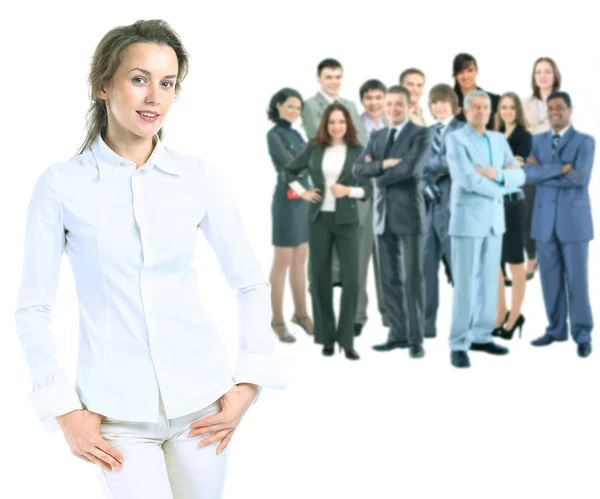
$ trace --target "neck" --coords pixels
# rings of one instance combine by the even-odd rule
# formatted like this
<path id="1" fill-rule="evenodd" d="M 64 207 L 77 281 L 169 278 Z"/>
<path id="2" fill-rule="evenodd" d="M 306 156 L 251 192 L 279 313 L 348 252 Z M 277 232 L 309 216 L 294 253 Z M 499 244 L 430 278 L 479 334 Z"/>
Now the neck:
<path id="1" fill-rule="evenodd" d="M 325 89 L 321 89 L 321 92 L 326 95 L 330 98 L 334 100 L 338 98 L 339 92 L 334 94 L 332 94 L 326 91 Z"/>
<path id="2" fill-rule="evenodd" d="M 410 102 L 409 105 L 409 109 L 413 110 L 418 107 L 418 102 Z"/>
<path id="3" fill-rule="evenodd" d="M 567 125 L 554 126 L 552 127 L 555 133 L 558 133 L 567 128 L 570 124 L 570 123 L 565 124 Z"/>
<path id="4" fill-rule="evenodd" d="M 406 118 L 403 119 L 399 121 L 393 121 L 392 123 L 392 127 L 396 127 L 405 122 L 403 121 L 406 121 Z"/>
<path id="5" fill-rule="evenodd" d="M 152 137 L 140 137 L 129 132 L 119 135 L 115 133 L 111 133 L 110 125 L 103 139 L 107 146 L 124 159 L 134 162 L 138 168 L 146 162 L 150 156 L 154 148 Z"/>
<path id="6" fill-rule="evenodd" d="M 485 135 L 486 130 L 485 125 L 471 125 L 472 128 L 478 133 L 482 135 Z"/>
<path id="7" fill-rule="evenodd" d="M 367 116 L 370 120 L 376 124 L 380 123 L 382 121 L 383 117 L 383 113 L 375 114 L 369 114 L 367 111 Z"/>
<path id="8" fill-rule="evenodd" d="M 505 134 L 508 135 L 516 128 L 516 123 L 514 122 L 510 124 L 506 124 L 505 122 Z"/>
<path id="9" fill-rule="evenodd" d="M 345 143 L 344 139 L 342 138 L 332 138 L 331 145 L 334 146 L 341 145 Z"/>
<path id="10" fill-rule="evenodd" d="M 546 100 L 552 91 L 552 88 L 549 88 L 545 89 L 540 89 L 540 95 L 542 103 L 546 104 Z"/>
<path id="11" fill-rule="evenodd" d="M 476 85 L 472 85 L 474 86 L 468 88 L 466 87 L 461 87 L 461 92 L 463 96 L 464 97 L 465 97 L 471 92 L 477 90 L 477 86 Z"/>

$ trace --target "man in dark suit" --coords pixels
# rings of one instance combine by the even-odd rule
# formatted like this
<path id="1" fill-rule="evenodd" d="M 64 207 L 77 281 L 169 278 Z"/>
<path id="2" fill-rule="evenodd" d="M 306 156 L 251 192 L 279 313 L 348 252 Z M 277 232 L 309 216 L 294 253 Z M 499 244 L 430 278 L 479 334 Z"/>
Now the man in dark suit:
<path id="1" fill-rule="evenodd" d="M 552 128 L 550 132 L 534 135 L 532 153 L 528 159 L 525 169 L 527 183 L 536 184 L 536 192 L 532 222 L 531 237 L 536 241 L 543 294 L 549 324 L 544 335 L 532 341 L 533 346 L 546 346 L 558 341 L 566 341 L 568 337 L 567 313 L 570 317 L 571 334 L 578 347 L 578 355 L 583 358 L 591 354 L 591 332 L 594 327 L 588 289 L 588 246 L 593 237 L 593 225 L 588 187 L 594 160 L 595 142 L 591 136 L 576 131 L 571 125 L 572 106 L 570 96 L 564 92 L 552 92 L 547 99 L 548 114 Z"/>
<path id="2" fill-rule="evenodd" d="M 431 90 L 429 96 L 429 107 L 437 122 L 429 127 L 432 139 L 431 147 L 423 175 L 423 190 L 426 201 L 427 215 L 427 229 L 425 241 L 424 266 L 425 280 L 425 338 L 434 338 L 437 334 L 436 323 L 439 304 L 439 281 L 438 277 L 440 261 L 444 262 L 449 280 L 451 280 L 451 254 L 449 230 L 450 214 L 450 198 L 451 182 L 446 155 L 445 139 L 452 132 L 466 125 L 455 118 L 459 110 L 458 98 L 452 87 L 446 84 L 437 84 Z"/>
<path id="3" fill-rule="evenodd" d="M 387 343 L 372 347 L 378 351 L 387 351 L 397 348 L 410 348 L 410 357 L 415 358 L 423 357 L 424 316 L 423 250 L 425 226 L 425 206 L 420 182 L 430 145 L 429 133 L 427 129 L 414 124 L 408 120 L 410 93 L 404 86 L 393 86 L 388 89 L 385 102 L 389 126 L 372 134 L 365 149 L 354 166 L 354 174 L 360 180 L 375 178 L 374 229 L 377 239 L 384 294 L 390 325 Z"/>

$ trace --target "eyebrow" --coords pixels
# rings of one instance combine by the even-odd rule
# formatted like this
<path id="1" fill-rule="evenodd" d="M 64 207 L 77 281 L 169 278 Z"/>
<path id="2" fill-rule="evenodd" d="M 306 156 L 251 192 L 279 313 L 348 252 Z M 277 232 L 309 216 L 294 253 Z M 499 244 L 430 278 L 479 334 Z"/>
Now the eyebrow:
<path id="1" fill-rule="evenodd" d="M 137 70 L 144 74 L 148 76 L 151 76 L 151 73 L 148 71 L 144 69 L 137 67 L 132 69 L 128 72 L 130 73 Z M 176 75 L 168 75 L 163 78 L 175 78 L 178 76 Z"/>

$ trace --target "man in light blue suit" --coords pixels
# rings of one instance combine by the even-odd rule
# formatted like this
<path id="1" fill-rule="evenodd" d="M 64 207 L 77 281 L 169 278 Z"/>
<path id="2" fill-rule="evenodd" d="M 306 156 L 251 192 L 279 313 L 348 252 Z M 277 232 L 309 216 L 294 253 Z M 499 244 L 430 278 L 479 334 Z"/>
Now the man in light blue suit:
<path id="1" fill-rule="evenodd" d="M 577 350 L 580 357 L 588 357 L 591 352 L 591 332 L 594 327 L 588 289 L 588 246 L 593 237 L 593 225 L 588 188 L 594 159 L 595 141 L 591 136 L 576 131 L 571 125 L 572 104 L 569 95 L 564 92 L 553 92 L 547 99 L 548 114 L 552 130 L 542 134 L 534 135 L 532 152 L 525 167 L 527 183 L 537 184 L 532 223 L 531 236 L 536 241 L 542 288 L 549 324 L 544 335 L 531 342 L 535 346 L 546 346 L 557 341 L 566 341 L 568 337 L 567 312 L 570 317 L 571 335 L 578 346 Z"/>
<path id="2" fill-rule="evenodd" d="M 501 256 L 502 236 L 505 230 L 505 218 L 503 200 L 505 189 L 521 186 L 525 180 L 525 174 L 516 161 L 504 136 L 500 133 L 486 130 L 491 110 L 490 98 L 486 92 L 475 90 L 465 97 L 464 110 L 468 125 L 449 134 L 446 139 L 447 160 L 452 180 L 450 202 L 450 225 L 452 270 L 454 281 L 452 320 L 450 336 L 451 358 L 452 365 L 459 368 L 470 367 L 470 361 L 467 353 L 469 349 L 497 355 L 508 354 L 508 349 L 492 342 L 492 333 L 495 325 L 498 289 L 498 274 Z"/>

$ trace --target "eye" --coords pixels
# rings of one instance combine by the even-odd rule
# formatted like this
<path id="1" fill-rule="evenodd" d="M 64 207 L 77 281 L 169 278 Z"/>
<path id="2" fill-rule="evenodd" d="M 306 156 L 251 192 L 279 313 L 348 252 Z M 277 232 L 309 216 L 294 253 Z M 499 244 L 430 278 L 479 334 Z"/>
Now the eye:
<path id="1" fill-rule="evenodd" d="M 164 88 L 172 88 L 174 86 L 173 82 L 169 81 L 165 81 L 164 83 L 163 81 L 163 85 L 168 85 Z"/>
<path id="2" fill-rule="evenodd" d="M 145 82 L 144 78 L 142 77 L 135 77 L 131 80 L 135 83 L 137 83 L 141 84 Z"/>

